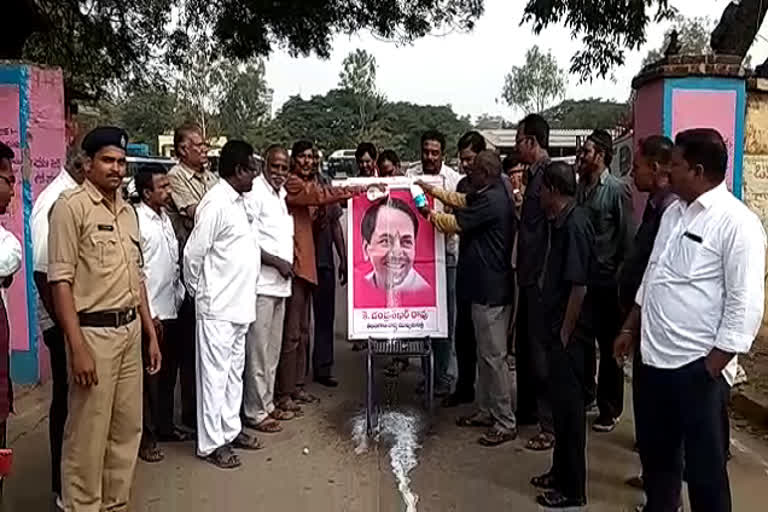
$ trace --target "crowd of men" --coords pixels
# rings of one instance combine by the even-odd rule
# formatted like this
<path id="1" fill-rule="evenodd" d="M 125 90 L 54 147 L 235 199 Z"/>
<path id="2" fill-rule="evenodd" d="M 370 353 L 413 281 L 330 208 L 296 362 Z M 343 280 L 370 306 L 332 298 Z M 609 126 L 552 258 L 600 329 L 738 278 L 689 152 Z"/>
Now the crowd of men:
<path id="1" fill-rule="evenodd" d="M 543 507 L 562 508 L 586 505 L 586 437 L 588 412 L 596 406 L 595 432 L 612 432 L 622 415 L 625 359 L 632 355 L 636 439 L 642 462 L 646 512 L 669 512 L 680 508 L 682 477 L 686 475 L 693 511 L 730 511 L 727 399 L 738 354 L 748 352 L 763 317 L 765 236 L 760 220 L 726 189 L 727 148 L 720 134 L 708 128 L 683 131 L 673 141 L 660 135 L 643 138 L 636 152 L 633 176 L 637 190 L 649 194 L 639 229 L 634 226 L 630 183 L 610 173 L 613 143 L 609 132 L 596 129 L 579 150 L 575 165 L 549 159 L 549 125 L 540 115 L 529 115 L 518 124 L 515 154 L 502 160 L 476 131 L 458 140 L 459 172 L 446 166 L 447 140 L 438 130 L 421 137 L 421 164 L 404 171 L 396 154 L 362 142 L 355 155 L 361 177 L 409 176 L 446 207 L 440 212 L 421 206 L 420 213 L 445 236 L 450 339 L 435 342 L 435 390 L 446 408 L 475 403 L 476 413 L 456 420 L 460 427 L 485 429 L 478 443 L 496 447 L 517 438 L 519 425 L 538 425 L 540 431 L 525 444 L 529 450 L 552 451 L 552 469 L 531 479 Z M 307 376 L 330 388 L 339 385 L 333 374 L 333 324 L 336 281 L 347 282 L 346 247 L 340 221 L 344 201 L 383 185 L 333 186 L 320 171 L 319 151 L 310 140 L 265 149 L 262 164 L 249 143 L 233 139 L 222 148 L 216 175 L 209 170 L 204 133 L 191 123 L 175 130 L 176 167 L 146 167 L 134 177 L 139 200 L 135 207 L 122 196 L 128 134 L 116 127 L 95 128 L 69 153 L 66 167 L 35 201 L 31 222 L 41 329 L 50 353 L 53 381 L 50 426 L 53 491 L 65 511 L 127 510 L 137 456 L 150 463 L 163 460 L 162 443 L 195 439 L 197 456 L 221 469 L 241 466 L 237 450 L 258 450 L 264 444 L 248 431 L 275 434 L 317 400 L 306 389 Z M 6 288 L 21 262 L 21 244 L 0 227 L 0 275 Z M 13 196 L 12 150 L 0 143 L 0 214 Z M 8 371 L 8 328 L 4 305 L 0 301 L 0 373 Z M 8 375 L 0 375 L 0 410 L 3 427 L 11 399 Z M 511 396 L 509 354 L 515 355 L 517 397 Z M 181 386 L 181 425 L 174 422 L 176 380 Z M 420 180 L 423 175 L 442 177 L 442 187 Z M 396 372 L 409 363 L 393 361 Z"/>

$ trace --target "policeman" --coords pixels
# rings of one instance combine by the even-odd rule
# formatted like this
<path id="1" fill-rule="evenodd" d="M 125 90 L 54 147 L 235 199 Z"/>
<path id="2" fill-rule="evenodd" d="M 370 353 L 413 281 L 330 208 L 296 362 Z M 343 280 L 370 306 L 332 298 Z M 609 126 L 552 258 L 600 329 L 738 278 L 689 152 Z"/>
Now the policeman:
<path id="1" fill-rule="evenodd" d="M 51 211 L 49 238 L 48 273 L 56 315 L 67 340 L 70 385 L 68 393 L 69 415 L 66 422 L 62 453 L 62 494 L 65 510 L 81 512 L 126 511 L 142 432 L 142 365 L 141 332 L 142 326 L 147 338 L 148 374 L 158 373 L 161 361 L 157 338 L 149 312 L 142 272 L 142 258 L 137 220 L 134 210 L 123 200 L 120 190 L 126 170 L 126 132 L 116 127 L 99 127 L 87 134 L 81 145 L 87 157 L 84 164 L 86 178 L 82 186 L 62 193 Z"/>

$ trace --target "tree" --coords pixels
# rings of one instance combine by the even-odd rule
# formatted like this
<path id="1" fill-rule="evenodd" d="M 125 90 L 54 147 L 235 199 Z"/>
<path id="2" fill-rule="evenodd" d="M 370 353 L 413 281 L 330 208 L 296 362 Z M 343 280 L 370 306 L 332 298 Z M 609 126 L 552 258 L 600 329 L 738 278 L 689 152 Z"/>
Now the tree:
<path id="1" fill-rule="evenodd" d="M 553 128 L 568 129 L 593 129 L 598 128 L 611 129 L 621 124 L 628 114 L 628 105 L 624 103 L 619 103 L 596 98 L 591 98 L 582 100 L 566 100 L 540 113 L 547 120 Z"/>
<path id="2" fill-rule="evenodd" d="M 677 32 L 680 49 L 679 53 L 684 54 L 690 54 L 703 55 L 712 54 L 713 51 L 710 45 L 711 34 L 715 26 L 714 22 L 711 18 L 705 17 L 695 17 L 691 18 L 680 15 L 674 16 L 674 25 L 666 31 L 661 45 L 656 49 L 650 50 L 643 60 L 642 65 L 644 66 L 657 61 L 661 59 L 670 42 L 670 38 L 673 30 Z M 747 67 L 751 61 L 750 56 L 747 56 L 744 61 Z"/>
<path id="3" fill-rule="evenodd" d="M 398 0 L 61 0 L 4 0 L 5 13 L 12 22 L 0 34 L 0 58 L 17 59 L 24 57 L 42 64 L 61 66 L 65 70 L 67 85 L 81 95 L 99 96 L 105 93 L 111 82 L 131 77 L 143 78 L 156 58 L 175 64 L 189 51 L 197 35 L 203 34 L 226 56 L 241 62 L 269 54 L 276 43 L 296 55 L 309 55 L 312 51 L 325 58 L 329 57 L 333 35 L 368 30 L 381 37 L 401 42 L 410 42 L 436 29 L 470 30 L 483 11 L 482 0 L 421 0 L 417 3 Z M 170 30 L 172 18 L 176 29 Z"/>
<path id="4" fill-rule="evenodd" d="M 376 107 L 380 104 L 382 99 L 376 89 L 376 80 L 377 66 L 375 57 L 364 50 L 358 49 L 346 56 L 342 64 L 342 70 L 339 75 L 339 88 L 348 91 L 356 101 L 359 119 L 359 125 L 358 137 L 362 139 L 375 113 Z"/>
<path id="5" fill-rule="evenodd" d="M 486 113 L 479 116 L 474 124 L 475 129 L 480 130 L 500 129 L 504 127 L 505 120 L 500 116 L 492 116 Z"/>
<path id="6" fill-rule="evenodd" d="M 532 23 L 534 33 L 538 34 L 552 24 L 562 23 L 570 29 L 574 38 L 580 37 L 584 48 L 575 53 L 571 60 L 571 72 L 578 74 L 583 81 L 595 76 L 607 77 L 613 68 L 624 63 L 626 49 L 635 50 L 646 42 L 646 28 L 649 23 L 674 18 L 675 11 L 666 0 L 528 0 L 522 21 Z M 764 0 L 741 0 L 738 4 L 731 2 L 726 8 L 721 21 L 712 38 L 712 48 L 719 53 L 728 53 L 744 56 L 752 43 L 768 11 L 768 3 Z"/>
<path id="7" fill-rule="evenodd" d="M 559 67 L 555 58 L 550 52 L 544 55 L 536 44 L 526 52 L 525 64 L 521 66 L 514 66 L 505 79 L 505 83 L 502 93 L 502 97 L 510 106 L 517 107 L 527 113 L 542 112 L 551 101 L 563 96 L 565 92 L 565 72 Z"/>
<path id="8" fill-rule="evenodd" d="M 271 117 L 272 91 L 266 83 L 264 62 L 259 59 L 239 67 L 231 61 L 223 66 L 221 77 L 223 81 L 224 92 L 222 100 L 218 107 L 218 112 L 222 135 L 231 138 L 252 138 L 265 128 Z"/>
<path id="9" fill-rule="evenodd" d="M 324 151 L 354 148 L 360 140 L 358 133 L 358 121 L 355 98 L 348 90 L 336 89 L 324 95 L 316 95 L 306 101 L 297 96 L 290 98 L 279 110 L 266 131 L 264 141 L 251 141 L 257 145 L 264 142 L 290 144 L 301 138 L 312 140 Z M 377 115 L 369 127 L 365 137 L 381 149 L 394 149 L 403 160 L 417 160 L 420 153 L 420 137 L 427 129 L 438 129 L 444 132 L 448 141 L 456 141 L 461 134 L 470 129 L 469 119 L 458 117 L 449 106 L 423 106 L 405 102 L 389 103 L 382 99 L 381 107 L 377 109 Z"/>
<path id="10" fill-rule="evenodd" d="M 168 36 L 162 29 L 170 20 L 172 7 L 177 0 L 6 0 L 9 4 L 11 23 L 6 24 L 12 29 L 0 31 L 0 58 L 11 59 L 23 58 L 41 64 L 59 66 L 63 69 L 67 89 L 76 96 L 93 98 L 103 95 L 111 83 L 135 78 L 152 80 L 155 69 L 152 59 L 163 53 L 164 43 Z"/>

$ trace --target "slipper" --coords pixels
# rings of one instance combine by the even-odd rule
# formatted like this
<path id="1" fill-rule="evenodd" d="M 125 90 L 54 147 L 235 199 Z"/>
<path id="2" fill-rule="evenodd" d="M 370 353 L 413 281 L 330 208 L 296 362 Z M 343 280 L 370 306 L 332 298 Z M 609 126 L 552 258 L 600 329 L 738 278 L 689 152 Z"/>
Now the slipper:
<path id="1" fill-rule="evenodd" d="M 556 488 L 555 478 L 551 471 L 544 474 L 531 478 L 530 483 L 535 487 L 546 490 L 552 490 Z"/>
<path id="2" fill-rule="evenodd" d="M 175 427 L 170 433 L 162 434 L 158 436 L 159 441 L 165 443 L 172 443 L 185 442 L 193 439 L 193 436 L 190 434 Z"/>
<path id="3" fill-rule="evenodd" d="M 495 447 L 513 440 L 517 437 L 517 430 L 509 431 L 500 431 L 495 428 L 490 428 L 483 436 L 478 439 L 478 443 L 487 447 Z"/>
<path id="4" fill-rule="evenodd" d="M 238 449 L 253 451 L 259 450 L 264 447 L 262 443 L 255 437 L 252 437 L 242 432 L 232 441 L 231 446 Z"/>
<path id="5" fill-rule="evenodd" d="M 242 463 L 239 458 L 231 449 L 228 445 L 226 445 L 216 449 L 216 450 L 207 456 L 203 457 L 204 460 L 222 469 L 233 469 L 239 467 Z"/>
<path id="6" fill-rule="evenodd" d="M 277 433 L 282 432 L 283 429 L 280 425 L 278 421 L 270 417 L 259 423 L 251 422 L 246 422 L 244 423 L 246 427 L 259 432 L 266 433 Z"/>
<path id="7" fill-rule="evenodd" d="M 314 403 L 319 401 L 318 398 L 310 394 L 304 389 L 298 389 L 292 396 L 293 401 L 304 404 L 309 404 Z"/>
<path id="8" fill-rule="evenodd" d="M 567 497 L 558 491 L 549 491 L 538 496 L 536 500 L 539 505 L 548 508 L 562 508 L 581 507 L 586 505 L 586 500 L 582 498 L 571 498 Z"/>
<path id="9" fill-rule="evenodd" d="M 535 436 L 528 441 L 525 446 L 527 450 L 538 451 L 547 451 L 553 449 L 555 442 L 555 437 L 553 434 L 545 432 L 540 432 Z"/>
<path id="10" fill-rule="evenodd" d="M 294 419 L 298 415 L 291 411 L 279 408 L 275 408 L 269 415 L 273 419 L 279 421 L 288 421 Z"/>
<path id="11" fill-rule="evenodd" d="M 277 403 L 276 407 L 285 411 L 293 412 L 297 416 L 302 416 L 303 412 L 302 408 L 295 402 L 289 398 L 285 398 Z"/>
<path id="12" fill-rule="evenodd" d="M 493 426 L 493 421 L 490 417 L 482 418 L 479 414 L 475 414 L 470 416 L 464 416 L 457 418 L 456 422 L 457 426 L 462 427 L 474 427 L 489 428 Z"/>
<path id="13" fill-rule="evenodd" d="M 139 450 L 138 456 L 144 461 L 148 463 L 156 463 L 164 460 L 164 453 L 162 449 L 155 443 L 142 443 Z"/>

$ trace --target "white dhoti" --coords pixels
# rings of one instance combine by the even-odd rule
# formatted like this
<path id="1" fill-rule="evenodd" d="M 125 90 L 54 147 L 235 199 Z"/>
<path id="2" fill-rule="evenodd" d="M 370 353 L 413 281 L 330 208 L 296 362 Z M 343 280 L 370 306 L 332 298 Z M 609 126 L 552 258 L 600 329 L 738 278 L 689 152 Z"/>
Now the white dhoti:
<path id="1" fill-rule="evenodd" d="M 285 309 L 285 298 L 262 295 L 258 295 L 256 303 L 256 321 L 251 324 L 246 337 L 246 355 L 243 410 L 246 422 L 261 423 L 274 411 L 274 392 L 276 373 L 282 346 L 283 328 Z"/>
<path id="2" fill-rule="evenodd" d="M 199 456 L 207 456 L 220 447 L 232 442 L 241 431 L 240 411 L 243 392 L 243 374 L 245 358 L 245 338 L 248 328 L 248 324 L 237 324 L 226 321 L 198 318 L 196 322 L 197 411 L 197 452 Z"/>

